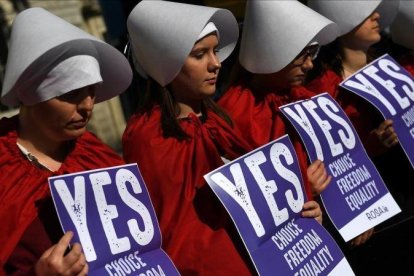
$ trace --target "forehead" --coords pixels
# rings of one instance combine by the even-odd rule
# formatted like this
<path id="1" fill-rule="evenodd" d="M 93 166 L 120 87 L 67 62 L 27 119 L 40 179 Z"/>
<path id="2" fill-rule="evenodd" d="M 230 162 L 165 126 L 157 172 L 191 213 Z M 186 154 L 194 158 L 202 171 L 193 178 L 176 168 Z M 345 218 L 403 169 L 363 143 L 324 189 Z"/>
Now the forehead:
<path id="1" fill-rule="evenodd" d="M 193 49 L 204 47 L 209 47 L 213 46 L 214 47 L 218 45 L 218 38 L 216 32 L 213 32 L 204 37 L 199 40 L 194 44 Z"/>

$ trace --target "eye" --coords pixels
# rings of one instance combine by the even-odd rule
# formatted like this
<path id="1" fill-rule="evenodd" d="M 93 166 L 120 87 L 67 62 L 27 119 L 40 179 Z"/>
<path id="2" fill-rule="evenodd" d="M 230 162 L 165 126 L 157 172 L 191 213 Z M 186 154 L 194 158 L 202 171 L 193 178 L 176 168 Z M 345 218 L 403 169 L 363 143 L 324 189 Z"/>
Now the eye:
<path id="1" fill-rule="evenodd" d="M 200 59 L 202 59 L 205 53 L 204 51 L 198 51 L 191 53 L 191 56 L 199 60 Z"/>
<path id="2" fill-rule="evenodd" d="M 73 90 L 73 91 L 66 93 L 57 97 L 56 98 L 62 101 L 72 101 L 76 99 L 78 90 Z"/>

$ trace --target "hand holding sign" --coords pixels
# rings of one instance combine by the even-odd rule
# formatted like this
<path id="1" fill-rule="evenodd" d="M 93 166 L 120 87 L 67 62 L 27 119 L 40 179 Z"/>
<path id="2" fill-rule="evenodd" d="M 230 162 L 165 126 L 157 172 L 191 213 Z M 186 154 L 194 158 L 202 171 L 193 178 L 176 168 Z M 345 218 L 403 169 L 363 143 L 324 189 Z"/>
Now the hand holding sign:
<path id="1" fill-rule="evenodd" d="M 291 103 L 280 108 L 283 113 L 292 123 L 304 142 L 307 151 L 311 161 L 318 160 L 323 160 L 332 176 L 332 183 L 322 192 L 321 197 L 327 212 L 335 226 L 346 241 L 350 240 L 401 211 L 385 186 L 378 172 L 367 155 L 349 120 L 341 108 L 329 95 L 325 93 L 308 100 Z"/>
<path id="2" fill-rule="evenodd" d="M 398 138 L 397 134 L 394 129 L 392 120 L 389 119 L 384 121 L 375 129 L 373 131 L 376 135 L 378 139 L 385 147 L 389 148 L 397 144 L 398 142 Z"/>
<path id="3" fill-rule="evenodd" d="M 298 163 L 292 144 L 286 135 L 279 139 L 255 150 L 209 173 L 204 177 L 230 214 L 245 244 L 260 275 L 275 275 L 276 271 L 280 275 L 353 275 L 352 271 L 336 244 L 323 227 L 315 219 L 303 218 L 310 217 L 321 220 L 321 211 L 319 205 L 314 201 L 305 202 L 304 188 Z"/>
<path id="4" fill-rule="evenodd" d="M 326 189 L 332 178 L 332 176 L 328 174 L 323 162 L 319 160 L 316 160 L 308 167 L 307 172 L 308 179 L 310 183 L 312 190 L 313 195 L 315 196 L 320 195 L 322 191 Z"/>
<path id="5" fill-rule="evenodd" d="M 73 236 L 73 233 L 69 231 L 61 238 L 57 244 L 51 247 L 43 253 L 38 262 L 36 263 L 35 268 L 36 275 L 81 275 L 79 276 L 87 275 L 88 271 L 88 267 L 85 256 L 82 252 L 82 249 L 79 243 L 75 243 L 72 247 L 69 253 L 66 256 L 65 253 L 69 245 L 69 243 Z"/>
<path id="6" fill-rule="evenodd" d="M 412 144 L 414 140 L 414 81 L 413 76 L 388 55 L 384 55 L 366 66 L 342 82 L 340 86 L 364 98 L 376 107 L 382 114 L 386 120 L 392 120 L 393 124 L 393 129 L 398 137 L 389 133 L 390 131 L 385 132 L 387 126 L 382 126 L 377 130 L 378 134 L 388 147 L 395 145 L 398 139 L 413 166 L 414 162 L 414 148 Z M 389 137 L 381 137 L 384 134 Z"/>
<path id="7" fill-rule="evenodd" d="M 49 183 L 53 198 L 64 231 L 72 230 L 75 234 L 74 239 L 82 244 L 84 254 L 89 265 L 89 275 L 113 275 L 160 274 L 177 275 L 178 273 L 168 256 L 160 249 L 161 243 L 161 235 L 154 211 L 143 181 L 136 164 L 71 174 L 49 178 Z M 67 255 L 72 255 L 72 251 Z"/>

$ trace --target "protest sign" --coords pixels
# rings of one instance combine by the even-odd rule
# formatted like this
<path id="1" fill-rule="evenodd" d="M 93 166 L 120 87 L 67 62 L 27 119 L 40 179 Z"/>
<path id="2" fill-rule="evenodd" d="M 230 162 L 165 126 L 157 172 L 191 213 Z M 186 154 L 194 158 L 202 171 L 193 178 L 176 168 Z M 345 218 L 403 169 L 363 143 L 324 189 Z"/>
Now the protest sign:
<path id="1" fill-rule="evenodd" d="M 306 201 L 306 197 L 298 162 L 293 146 L 287 135 L 279 139 L 261 147 L 203 176 L 219 198 L 231 216 L 260 275 L 353 275 L 352 270 L 336 243 L 325 229 L 314 218 L 302 218 L 301 213 L 303 205 Z"/>
<path id="2" fill-rule="evenodd" d="M 368 101 L 378 109 L 384 118 L 393 120 L 393 127 L 398 137 L 399 142 L 411 163 L 414 167 L 414 147 L 412 146 L 414 142 L 414 80 L 412 75 L 396 62 L 393 58 L 386 54 L 364 67 L 342 82 L 340 86 L 354 93 Z"/>
<path id="3" fill-rule="evenodd" d="M 53 199 L 62 227 L 65 232 L 70 230 L 74 232 L 73 242 L 80 242 L 89 266 L 89 275 L 180 275 L 167 255 L 161 248 L 161 235 L 158 223 L 146 187 L 136 164 L 129 164 L 120 166 L 57 176 L 49 178 L 49 185 Z"/>
<path id="4" fill-rule="evenodd" d="M 399 207 L 387 189 L 375 166 L 369 158 L 354 128 L 343 110 L 329 94 L 325 93 L 306 100 L 300 101 L 280 107 L 282 112 L 292 124 L 301 137 L 309 157 L 312 162 L 318 159 L 324 162 L 326 168 L 332 179 L 327 188 L 320 194 L 327 213 L 344 240 L 348 241 L 369 229 L 370 229 L 401 211 Z"/>

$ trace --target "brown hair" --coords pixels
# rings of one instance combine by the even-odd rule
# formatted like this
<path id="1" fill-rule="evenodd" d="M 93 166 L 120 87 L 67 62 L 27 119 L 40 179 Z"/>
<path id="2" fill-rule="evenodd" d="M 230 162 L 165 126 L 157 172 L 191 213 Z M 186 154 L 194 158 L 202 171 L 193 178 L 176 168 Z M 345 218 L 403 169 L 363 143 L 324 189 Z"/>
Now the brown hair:
<path id="1" fill-rule="evenodd" d="M 155 105 L 159 105 L 161 110 L 161 126 L 164 137 L 173 137 L 181 141 L 190 139 L 190 137 L 181 127 L 177 118 L 180 113 L 180 109 L 178 104 L 173 95 L 167 87 L 162 87 L 153 79 L 149 78 L 146 85 L 145 93 L 138 103 L 138 108 L 137 112 L 141 114 L 146 113 L 150 113 Z M 209 110 L 215 113 L 231 126 L 233 126 L 233 123 L 229 115 L 216 104 L 211 97 L 202 100 L 202 111 L 205 115 L 207 110 Z"/>
<path id="2" fill-rule="evenodd" d="M 313 62 L 314 68 L 308 72 L 307 77 L 307 82 L 309 82 L 321 75 L 327 70 L 333 70 L 337 75 L 342 76 L 344 72 L 342 63 L 344 54 L 342 49 L 341 42 L 341 37 L 338 37 L 332 42 L 326 45 L 321 46 L 320 51 L 317 58 Z M 371 46 L 367 54 L 367 61 L 368 63 L 379 57 L 379 54 L 375 47 Z"/>

